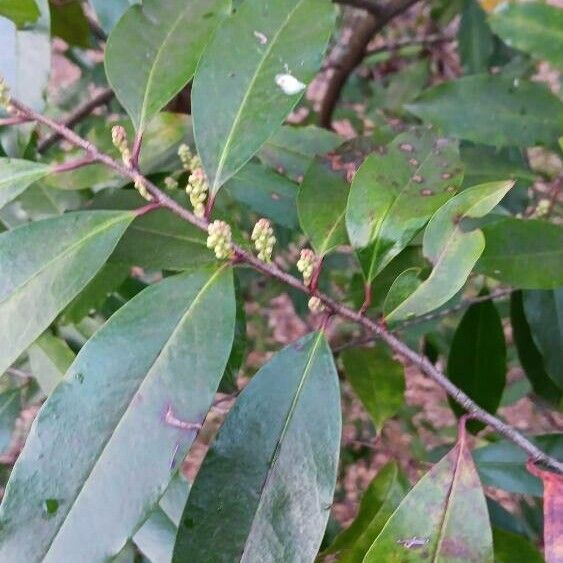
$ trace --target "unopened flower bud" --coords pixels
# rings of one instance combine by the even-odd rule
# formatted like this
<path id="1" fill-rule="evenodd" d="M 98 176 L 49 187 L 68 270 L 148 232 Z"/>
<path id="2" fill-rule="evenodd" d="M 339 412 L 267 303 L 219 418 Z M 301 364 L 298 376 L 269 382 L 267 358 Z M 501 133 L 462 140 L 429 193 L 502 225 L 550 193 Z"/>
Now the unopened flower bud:
<path id="1" fill-rule="evenodd" d="M 138 179 L 135 180 L 134 185 L 135 187 L 143 198 L 148 201 L 153 201 L 153 197 L 147 189 L 142 180 L 138 178 Z"/>
<path id="2" fill-rule="evenodd" d="M 207 198 L 208 186 L 206 178 L 202 168 L 201 167 L 193 170 L 188 179 L 188 183 L 186 187 L 186 192 L 188 195 L 196 216 L 202 217 L 205 212 L 205 208 L 204 204 Z"/>
<path id="3" fill-rule="evenodd" d="M 551 207 L 551 203 L 550 200 L 546 199 L 541 199 L 538 203 L 536 207 L 535 211 L 533 215 L 536 218 L 542 218 L 547 216 L 549 212 Z"/>
<path id="4" fill-rule="evenodd" d="M 119 151 L 121 155 L 122 160 L 125 165 L 129 167 L 131 164 L 131 153 L 128 144 L 127 134 L 125 130 L 122 126 L 114 126 L 112 129 L 112 141 L 114 145 Z"/>
<path id="5" fill-rule="evenodd" d="M 178 150 L 178 155 L 182 163 L 183 168 L 188 171 L 192 171 L 198 168 L 201 168 L 201 162 L 200 158 L 192 153 L 191 150 L 187 144 L 181 144 Z"/>
<path id="6" fill-rule="evenodd" d="M 309 249 L 303 249 L 301 252 L 299 261 L 297 263 L 297 268 L 302 274 L 305 285 L 309 285 L 312 279 L 317 259 L 313 251 Z"/>
<path id="7" fill-rule="evenodd" d="M 309 299 L 308 306 L 311 312 L 314 313 L 322 313 L 325 309 L 325 308 L 322 302 L 319 297 L 315 296 L 314 296 Z"/>
<path id="8" fill-rule="evenodd" d="M 274 231 L 268 219 L 262 218 L 255 225 L 251 237 L 255 244 L 255 247 L 258 252 L 258 258 L 263 261 L 269 263 L 271 260 L 274 246 L 276 242 L 276 239 L 274 235 Z"/>
<path id="9" fill-rule="evenodd" d="M 0 107 L 7 111 L 11 111 L 11 102 L 10 91 L 9 87 L 1 75 L 0 78 Z"/>
<path id="10" fill-rule="evenodd" d="M 208 225 L 208 230 L 207 247 L 213 250 L 218 259 L 230 258 L 232 251 L 232 235 L 230 226 L 224 221 L 217 220 Z"/>
<path id="11" fill-rule="evenodd" d="M 178 188 L 178 184 L 177 180 L 170 176 L 167 176 L 164 180 L 165 187 L 172 190 Z"/>

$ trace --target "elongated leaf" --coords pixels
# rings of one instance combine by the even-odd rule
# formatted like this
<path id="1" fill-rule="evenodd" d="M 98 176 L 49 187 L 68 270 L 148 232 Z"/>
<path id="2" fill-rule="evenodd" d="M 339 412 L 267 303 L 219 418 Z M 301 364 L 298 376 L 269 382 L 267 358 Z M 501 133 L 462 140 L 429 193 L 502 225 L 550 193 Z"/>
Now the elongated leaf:
<path id="1" fill-rule="evenodd" d="M 542 85 L 524 80 L 515 81 L 509 77 L 498 75 L 474 75 L 444 83 L 429 89 L 414 103 L 407 106 L 410 111 L 423 120 L 438 126 L 448 135 L 480 143 L 498 146 L 512 146 L 555 145 L 563 127 L 563 103 Z"/>
<path id="2" fill-rule="evenodd" d="M 487 71 L 489 65 L 489 61 L 494 49 L 493 35 L 487 21 L 487 17 L 478 0 L 464 0 L 458 36 L 460 56 L 464 70 L 466 74 L 474 74 Z"/>
<path id="3" fill-rule="evenodd" d="M 132 6 L 114 28 L 108 41 L 105 60 L 108 81 L 131 118 L 137 130 L 142 132 L 148 123 L 192 77 L 201 54 L 219 22 L 230 13 L 230 0 L 169 0 L 162 2 L 155 0 L 145 0 L 141 5 Z M 130 45 L 137 45 L 133 50 Z"/>
<path id="4" fill-rule="evenodd" d="M 173 559 L 173 563 L 204 561 L 212 554 L 215 561 L 239 562 L 312 561 L 317 553 L 327 521 L 336 479 L 341 426 L 339 392 L 337 375 L 330 351 L 322 333 L 313 333 L 284 349 L 262 368 L 245 389 L 229 414 L 194 483 L 181 521 Z"/>
<path id="5" fill-rule="evenodd" d="M 477 271 L 515 287 L 526 289 L 554 289 L 563 285 L 563 226 L 539 220 L 524 220 L 513 218 L 504 218 L 483 227 L 486 243 L 485 249 L 476 266 Z"/>
<path id="6" fill-rule="evenodd" d="M 31 24 L 35 23 L 40 15 L 40 13 L 35 0 L 0 0 L 0 16 L 7 18 L 13 21 L 18 27 L 22 27 L 26 24 Z"/>
<path id="7" fill-rule="evenodd" d="M 88 21 L 81 2 L 76 0 L 58 4 L 50 3 L 51 15 L 51 27 L 52 35 L 60 38 L 67 42 L 68 46 L 74 46 L 89 49 L 92 45 L 91 35 Z"/>
<path id="8" fill-rule="evenodd" d="M 0 333 L 6 335 L 0 342 L 0 374 L 50 325 L 57 315 L 83 288 L 103 265 L 134 216 L 133 212 L 115 212 L 89 211 L 70 214 L 29 224 L 0 235 L 0 262 L 2 269 L 0 280 Z"/>
<path id="9" fill-rule="evenodd" d="M 454 142 L 438 138 L 428 130 L 417 130 L 397 136 L 382 154 L 374 153 L 367 158 L 354 178 L 346 211 L 346 224 L 351 243 L 359 252 L 359 257 L 365 277 L 370 282 L 392 259 L 400 253 L 440 207 L 453 196 L 462 181 L 463 175 L 457 146 Z"/>
<path id="10" fill-rule="evenodd" d="M 322 555 L 337 554 L 338 563 L 354 563 L 362 560 L 387 521 L 402 500 L 409 487 L 406 479 L 402 476 L 396 463 L 391 461 L 380 470 L 363 495 L 356 518 L 348 528 L 338 535 L 332 544 Z"/>
<path id="11" fill-rule="evenodd" d="M 527 377 L 530 382 L 535 393 L 550 402 L 557 404 L 561 400 L 562 393 L 550 378 L 545 369 L 544 360 L 533 339 L 530 327 L 526 318 L 523 305 L 522 292 L 518 291 L 513 293 L 511 297 L 510 310 L 511 321 L 513 337 L 521 365 L 525 372 Z"/>
<path id="12" fill-rule="evenodd" d="M 212 401 L 232 345 L 235 310 L 231 271 L 224 267 L 215 271 L 203 271 L 171 277 L 143 291 L 115 314 L 83 348 L 66 375 L 64 383 L 58 386 L 43 407 L 11 476 L 0 511 L 0 559 L 8 561 L 21 559 L 27 562 L 104 561 L 116 555 L 162 494 L 171 476 L 189 448 Z M 96 540 L 91 540 L 95 528 Z"/>
<path id="13" fill-rule="evenodd" d="M 50 169 L 48 165 L 25 160 L 5 158 L 0 158 L 0 208 L 18 196 L 29 186 L 47 175 Z"/>
<path id="14" fill-rule="evenodd" d="M 532 54 L 538 58 L 547 60 L 558 67 L 563 68 L 563 13 L 560 7 L 551 6 L 541 2 L 528 2 L 522 4 L 502 3 L 495 12 L 491 15 L 489 20 L 494 31 L 498 35 L 510 46 Z"/>
<path id="15" fill-rule="evenodd" d="M 494 182 L 470 188 L 462 192 L 442 206 L 432 218 L 424 234 L 423 247 L 424 254 L 434 267 L 429 277 L 400 305 L 386 317 L 390 322 L 424 314 L 437 308 L 455 295 L 463 286 L 473 267 L 482 253 L 485 245 L 484 235 L 479 229 L 465 231 L 462 225 L 463 219 L 483 217 L 496 206 L 513 185 L 513 182 Z"/>
<path id="16" fill-rule="evenodd" d="M 523 537 L 500 529 L 493 529 L 493 536 L 495 563 L 544 563 L 545 561 L 540 553 L 537 549 L 530 541 Z"/>
<path id="17" fill-rule="evenodd" d="M 380 346 L 373 348 L 358 348 L 345 351 L 342 357 L 347 378 L 366 409 L 375 423 L 376 428 L 380 430 L 386 420 L 394 415 L 404 402 L 404 396 L 405 386 L 402 365 L 391 358 L 387 350 Z"/>
<path id="18" fill-rule="evenodd" d="M 523 302 L 527 320 L 530 326 L 535 343 L 542 355 L 547 373 L 556 385 L 563 391 L 563 287 L 552 291 L 527 291 L 523 293 Z"/>
<path id="19" fill-rule="evenodd" d="M 492 536 L 484 493 L 471 456 L 464 429 L 462 427 L 457 445 L 422 478 L 405 498 L 387 523 L 365 557 L 364 563 L 442 561 L 470 561 L 485 563 L 493 563 L 493 549 Z"/>
<path id="20" fill-rule="evenodd" d="M 290 89 L 295 84 L 307 84 L 318 68 L 334 23 L 334 7 L 323 0 L 280 0 L 266 3 L 262 0 L 247 0 L 240 6 L 235 15 L 224 23 L 214 37 L 203 55 L 193 86 L 192 101 L 196 144 L 211 186 L 212 195 L 252 157 L 281 124 L 303 94 L 301 87 Z"/>
<path id="21" fill-rule="evenodd" d="M 345 223 L 346 202 L 348 198 L 349 189 L 348 185 L 340 173 L 331 170 L 328 163 L 317 159 L 312 163 L 303 180 L 298 197 L 298 210 L 300 222 L 303 230 L 308 236 L 317 255 L 322 257 L 338 246 L 347 243 Z"/>
<path id="22" fill-rule="evenodd" d="M 494 414 L 499 406 L 506 383 L 506 346 L 502 322 L 494 304 L 489 301 L 474 304 L 467 309 L 455 332 L 448 357 L 447 374 L 450 380 L 467 394 L 480 406 Z M 473 420 L 468 422 L 467 426 L 473 433 L 483 428 L 483 424 Z M 466 412 L 450 398 L 450 407 L 459 416 Z"/>

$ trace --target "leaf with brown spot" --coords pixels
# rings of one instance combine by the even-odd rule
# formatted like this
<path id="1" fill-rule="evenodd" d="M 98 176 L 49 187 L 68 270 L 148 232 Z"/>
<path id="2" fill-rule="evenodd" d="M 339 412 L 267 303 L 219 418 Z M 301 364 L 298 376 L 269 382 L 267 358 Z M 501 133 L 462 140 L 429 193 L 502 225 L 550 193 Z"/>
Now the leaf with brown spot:
<path id="1" fill-rule="evenodd" d="M 405 498 L 391 517 L 364 558 L 364 563 L 386 563 L 429 562 L 451 563 L 456 562 L 493 563 L 493 541 L 484 493 L 467 443 L 464 418 L 459 425 L 460 430 L 457 445 L 422 478 Z"/>

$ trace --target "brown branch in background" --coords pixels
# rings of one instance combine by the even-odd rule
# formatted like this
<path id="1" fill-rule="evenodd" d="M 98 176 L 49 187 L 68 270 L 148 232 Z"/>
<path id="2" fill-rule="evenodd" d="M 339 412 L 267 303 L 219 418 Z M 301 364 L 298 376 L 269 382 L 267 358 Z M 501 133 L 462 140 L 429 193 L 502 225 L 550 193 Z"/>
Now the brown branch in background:
<path id="1" fill-rule="evenodd" d="M 90 100 L 77 107 L 63 122 L 67 128 L 72 129 L 74 126 L 87 117 L 97 108 L 106 104 L 113 99 L 114 95 L 113 91 L 108 88 L 101 91 Z M 59 133 L 54 133 L 39 143 L 38 148 L 38 153 L 43 153 L 59 141 L 63 137 Z"/>
<path id="2" fill-rule="evenodd" d="M 334 66 L 333 73 L 327 79 L 327 86 L 321 104 L 319 122 L 322 127 L 331 128 L 332 118 L 333 113 L 342 91 L 351 73 L 360 65 L 366 54 L 367 46 L 374 36 L 378 33 L 393 19 L 406 11 L 420 0 L 395 0 L 376 10 L 378 16 L 374 16 L 371 10 L 359 23 L 353 33 L 341 57 Z M 350 5 L 351 1 L 341 2 Z"/>
<path id="3" fill-rule="evenodd" d="M 340 303 L 321 292 L 315 290 L 314 294 L 323 303 L 327 311 L 360 325 L 375 336 L 383 341 L 397 354 L 416 366 L 426 375 L 432 379 L 441 387 L 472 416 L 489 426 L 524 450 L 534 463 L 541 463 L 563 475 L 563 463 L 543 452 L 518 431 L 477 405 L 471 398 L 454 384 L 435 366 L 425 357 L 410 348 L 381 324 L 372 320 Z M 102 152 L 95 146 L 75 133 L 67 127 L 43 115 L 12 99 L 12 106 L 22 115 L 30 118 L 52 129 L 72 144 L 84 150 L 94 159 L 120 174 L 143 186 L 152 197 L 154 206 L 158 205 L 169 210 L 184 220 L 207 232 L 208 223 L 206 219 L 200 218 L 179 204 L 137 171 L 124 165 Z M 237 261 L 245 264 L 267 276 L 274 278 L 291 287 L 311 296 L 311 290 L 297 278 L 280 269 L 275 263 L 266 263 L 237 245 L 233 245 L 233 252 Z"/>

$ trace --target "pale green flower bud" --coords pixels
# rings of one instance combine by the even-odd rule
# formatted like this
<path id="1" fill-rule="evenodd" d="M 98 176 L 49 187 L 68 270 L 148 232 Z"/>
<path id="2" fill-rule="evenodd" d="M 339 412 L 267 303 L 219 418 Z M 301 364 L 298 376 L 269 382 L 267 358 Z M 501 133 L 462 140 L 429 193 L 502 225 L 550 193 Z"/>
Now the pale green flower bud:
<path id="1" fill-rule="evenodd" d="M 538 203 L 534 212 L 533 216 L 537 218 L 542 218 L 547 216 L 549 212 L 551 207 L 551 203 L 550 200 L 546 199 L 541 199 Z"/>
<path id="2" fill-rule="evenodd" d="M 128 141 L 127 134 L 125 130 L 122 126 L 114 126 L 112 129 L 112 141 L 114 145 L 120 152 L 123 163 L 127 166 L 131 166 L 131 153 L 128 145 Z"/>
<path id="3" fill-rule="evenodd" d="M 171 176 L 167 176 L 164 181 L 166 188 L 170 189 L 174 189 L 178 188 L 178 181 L 172 177 Z"/>
<path id="4" fill-rule="evenodd" d="M 255 225 L 251 237 L 255 244 L 255 247 L 258 252 L 258 258 L 263 261 L 269 263 L 271 260 L 274 247 L 276 240 L 273 229 L 268 219 L 262 218 Z"/>
<path id="5" fill-rule="evenodd" d="M 322 302 L 319 297 L 315 296 L 314 296 L 309 299 L 308 306 L 311 312 L 316 314 L 318 313 L 322 313 L 325 309 L 325 308 Z"/>
<path id="6" fill-rule="evenodd" d="M 224 221 L 217 220 L 208 225 L 208 230 L 207 247 L 213 250 L 218 259 L 225 259 L 230 257 L 232 253 L 232 235 L 230 226 Z"/>
<path id="7" fill-rule="evenodd" d="M 303 249 L 301 252 L 299 261 L 297 263 L 297 268 L 302 274 L 305 285 L 309 285 L 311 282 L 316 264 L 317 263 L 317 259 L 313 251 L 309 249 Z"/>
<path id="8" fill-rule="evenodd" d="M 136 179 L 134 183 L 135 188 L 136 188 L 141 196 L 146 200 L 150 202 L 154 199 L 147 189 L 142 180 L 138 179 Z"/>
<path id="9" fill-rule="evenodd" d="M 188 171 L 192 171 L 202 166 L 200 158 L 192 153 L 188 145 L 182 143 L 178 150 L 178 155 L 182 163 L 183 168 Z"/>
<path id="10" fill-rule="evenodd" d="M 205 208 L 204 204 L 207 198 L 208 186 L 206 178 L 202 168 L 195 168 L 189 177 L 185 192 L 188 194 L 192 206 L 196 215 L 202 217 L 205 212 Z"/>

